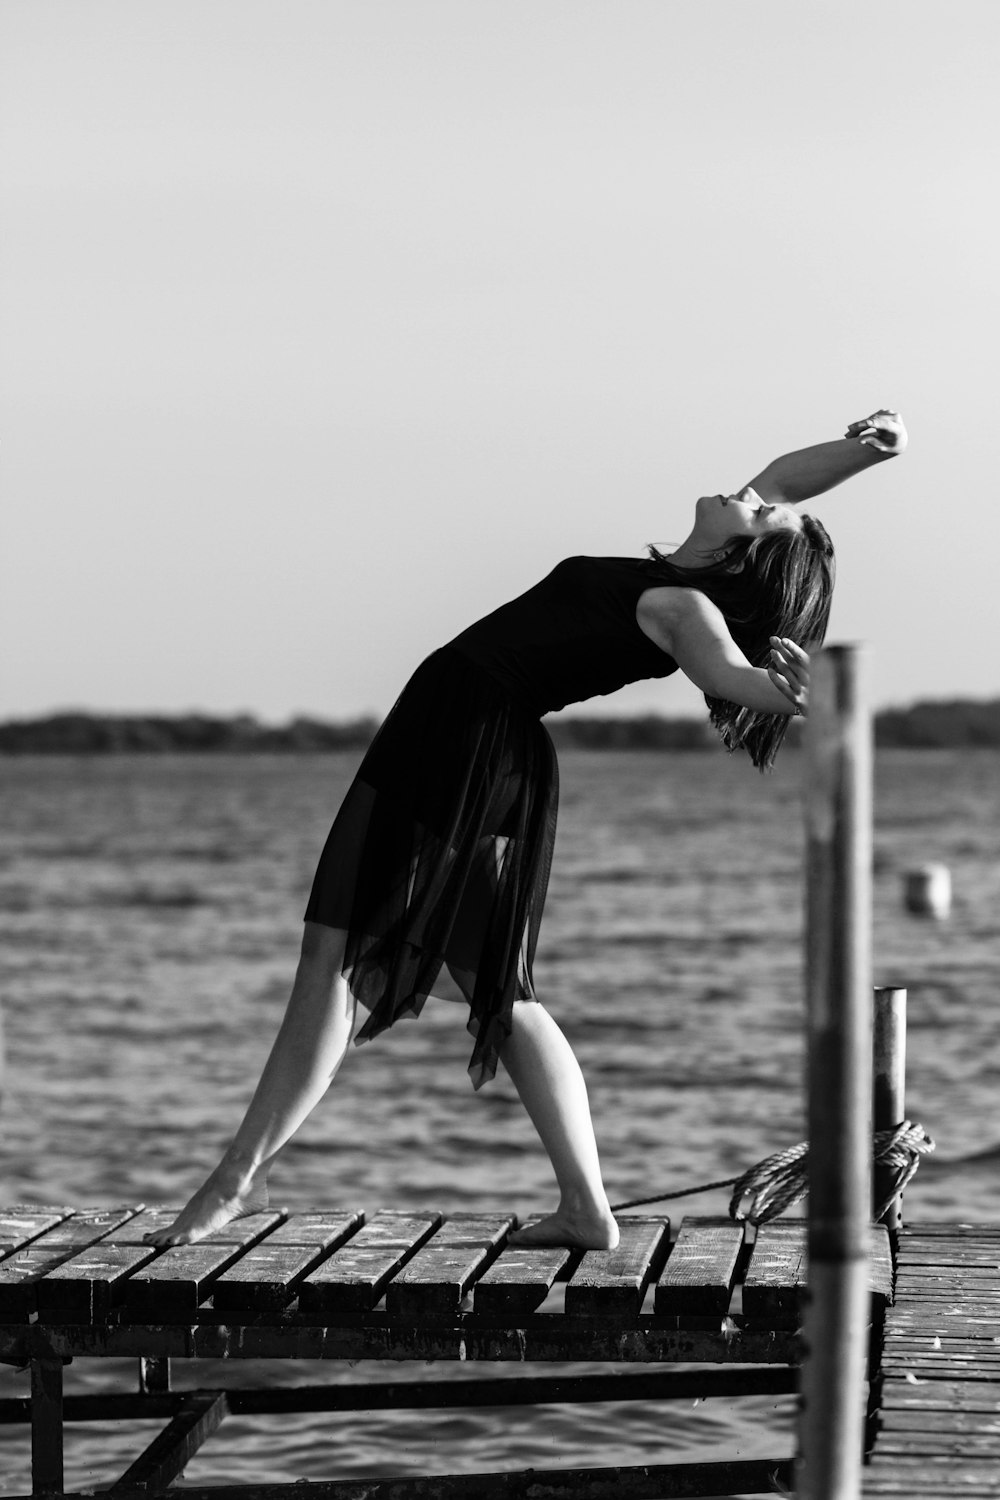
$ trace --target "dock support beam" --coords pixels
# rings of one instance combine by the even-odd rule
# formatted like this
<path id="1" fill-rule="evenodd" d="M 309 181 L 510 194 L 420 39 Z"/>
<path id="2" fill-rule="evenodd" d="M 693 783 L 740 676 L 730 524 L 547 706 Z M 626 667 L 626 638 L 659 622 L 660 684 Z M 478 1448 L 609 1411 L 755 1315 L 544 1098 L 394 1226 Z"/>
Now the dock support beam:
<path id="1" fill-rule="evenodd" d="M 806 739 L 807 905 L 806 958 L 809 1141 L 808 1292 L 805 1309 L 800 1450 L 796 1470 L 796 1494 L 803 1500 L 856 1500 L 861 1491 L 869 1312 L 869 1256 L 871 1197 L 872 1014 L 871 947 L 871 726 L 863 689 L 863 659 L 859 647 L 840 646 L 823 651 L 815 661 Z"/>
<path id="2" fill-rule="evenodd" d="M 63 1360 L 59 1358 L 31 1360 L 31 1438 L 33 1495 L 44 1495 L 62 1492 L 64 1483 L 63 1458 Z"/>

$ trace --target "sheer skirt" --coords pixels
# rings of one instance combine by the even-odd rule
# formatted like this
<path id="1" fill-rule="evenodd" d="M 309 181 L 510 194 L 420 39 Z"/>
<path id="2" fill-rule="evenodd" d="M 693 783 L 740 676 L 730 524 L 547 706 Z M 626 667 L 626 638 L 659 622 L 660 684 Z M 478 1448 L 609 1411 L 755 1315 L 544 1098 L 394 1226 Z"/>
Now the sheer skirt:
<path id="1" fill-rule="evenodd" d="M 462 653 L 447 646 L 431 655 L 415 672 L 369 748 L 329 833 L 314 879 L 305 919 L 348 930 L 344 970 L 353 994 L 369 1012 L 356 1041 L 372 1038 L 404 1015 L 418 1015 L 445 964 L 470 1004 L 468 1028 L 475 1040 L 469 1071 L 476 1088 L 495 1074 L 499 1050 L 510 1031 L 514 999 L 534 999 L 532 968 L 553 853 L 558 799 L 558 771 L 552 742 L 540 721 Z"/>

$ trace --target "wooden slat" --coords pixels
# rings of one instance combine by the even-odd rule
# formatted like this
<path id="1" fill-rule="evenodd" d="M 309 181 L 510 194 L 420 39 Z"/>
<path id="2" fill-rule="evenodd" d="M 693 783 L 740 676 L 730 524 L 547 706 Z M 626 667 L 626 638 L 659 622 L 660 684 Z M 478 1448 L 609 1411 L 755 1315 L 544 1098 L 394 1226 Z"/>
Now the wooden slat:
<path id="1" fill-rule="evenodd" d="M 332 1251 L 342 1245 L 363 1222 L 364 1214 L 356 1209 L 337 1213 L 297 1215 L 279 1227 L 248 1251 L 216 1280 L 213 1290 L 213 1305 L 216 1311 L 272 1311 L 288 1303 L 297 1293 L 298 1283 Z"/>
<path id="2" fill-rule="evenodd" d="M 912 1412 L 918 1416 L 922 1413 L 945 1412 L 976 1412 L 988 1414 L 995 1420 L 1000 1420 L 1000 1387 L 985 1382 L 935 1380 L 916 1384 L 905 1381 L 887 1381 L 884 1385 L 880 1402 L 880 1412 Z"/>
<path id="3" fill-rule="evenodd" d="M 872 1226 L 871 1235 L 870 1260 L 871 1290 L 873 1297 L 885 1304 L 892 1300 L 894 1277 L 891 1245 L 887 1228 L 881 1224 Z"/>
<path id="4" fill-rule="evenodd" d="M 788 1220 L 759 1225 L 743 1288 L 743 1316 L 763 1324 L 786 1324 L 800 1316 L 803 1293 L 807 1283 L 807 1226 L 805 1220 Z M 870 1281 L 872 1296 L 885 1303 L 891 1298 L 893 1273 L 890 1241 L 884 1225 L 872 1225 L 870 1256 Z"/>
<path id="5" fill-rule="evenodd" d="M 375 1214 L 348 1242 L 301 1281 L 299 1289 L 299 1312 L 303 1318 L 320 1322 L 351 1320 L 363 1315 L 378 1302 L 391 1278 L 416 1252 L 442 1223 L 440 1213 L 406 1214 L 382 1210 Z"/>
<path id="6" fill-rule="evenodd" d="M 803 1291 L 807 1280 L 807 1228 L 805 1220 L 767 1223 L 759 1225 L 742 1291 L 744 1317 L 765 1325 L 787 1324 L 799 1318 Z"/>
<path id="7" fill-rule="evenodd" d="M 386 1311 L 388 1316 L 407 1322 L 420 1322 L 431 1318 L 452 1316 L 458 1312 L 466 1292 L 477 1275 L 488 1267 L 496 1255 L 500 1245 L 517 1221 L 513 1215 L 456 1215 L 449 1218 L 428 1243 L 424 1245 L 389 1283 L 386 1290 Z"/>
<path id="8" fill-rule="evenodd" d="M 0 1259 L 29 1244 L 41 1234 L 59 1223 L 70 1215 L 71 1209 L 52 1206 L 28 1205 L 14 1206 L 0 1208 Z"/>
<path id="9" fill-rule="evenodd" d="M 162 1251 L 157 1258 L 128 1278 L 123 1285 L 124 1307 L 130 1317 L 172 1320 L 193 1315 L 212 1287 L 219 1274 L 282 1219 L 282 1215 L 273 1211 L 243 1216 L 194 1244 L 170 1247 Z"/>
<path id="10" fill-rule="evenodd" d="M 155 1247 L 97 1243 L 50 1269 L 36 1286 L 36 1304 L 40 1316 L 51 1319 L 63 1319 L 74 1322 L 98 1322 L 107 1316 L 126 1278 L 141 1266 L 152 1260 L 160 1253 Z"/>
<path id="11" fill-rule="evenodd" d="M 686 1218 L 682 1220 L 678 1236 L 656 1287 L 655 1308 L 656 1315 L 724 1316 L 727 1312 L 744 1234 L 743 1225 L 723 1218 Z"/>
<path id="12" fill-rule="evenodd" d="M 587 1251 L 566 1287 L 566 1315 L 571 1316 L 603 1316 L 622 1315 L 633 1319 L 640 1313 L 647 1286 L 660 1272 L 669 1248 L 669 1222 L 666 1218 L 619 1217 L 620 1243 L 613 1251 Z"/>
<path id="13" fill-rule="evenodd" d="M 955 1433 L 964 1432 L 980 1435 L 992 1435 L 994 1440 L 1000 1440 L 1000 1423 L 996 1419 L 996 1413 L 985 1414 L 981 1411 L 959 1408 L 948 1410 L 942 1408 L 913 1410 L 886 1409 L 883 1405 L 879 1413 L 880 1426 L 883 1431 L 927 1433 Z"/>
<path id="14" fill-rule="evenodd" d="M 37 1308 L 37 1283 L 70 1257 L 103 1238 L 134 1215 L 135 1209 L 122 1209 L 81 1211 L 61 1220 L 34 1238 L 26 1249 L 15 1251 L 0 1263 L 0 1317 L 22 1318 Z"/>
<path id="15" fill-rule="evenodd" d="M 133 1207 L 124 1206 L 110 1209 L 95 1209 L 75 1211 L 37 1237 L 32 1244 L 33 1248 L 77 1250 L 106 1237 L 136 1216 L 137 1210 Z"/>
<path id="16" fill-rule="evenodd" d="M 557 1278 L 573 1261 L 579 1258 L 580 1252 L 558 1247 L 507 1246 L 498 1258 L 475 1283 L 473 1290 L 473 1309 L 476 1314 L 503 1316 L 533 1312 L 546 1298 Z"/>

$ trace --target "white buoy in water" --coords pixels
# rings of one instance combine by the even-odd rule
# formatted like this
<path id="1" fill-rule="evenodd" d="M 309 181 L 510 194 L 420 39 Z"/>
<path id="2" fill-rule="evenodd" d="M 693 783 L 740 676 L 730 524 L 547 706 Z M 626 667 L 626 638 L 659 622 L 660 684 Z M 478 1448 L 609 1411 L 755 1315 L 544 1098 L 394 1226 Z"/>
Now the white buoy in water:
<path id="1" fill-rule="evenodd" d="M 951 879 L 949 867 L 941 864 L 929 863 L 908 871 L 905 876 L 905 903 L 907 911 L 920 916 L 928 916 L 942 920 L 949 916 L 951 907 Z"/>

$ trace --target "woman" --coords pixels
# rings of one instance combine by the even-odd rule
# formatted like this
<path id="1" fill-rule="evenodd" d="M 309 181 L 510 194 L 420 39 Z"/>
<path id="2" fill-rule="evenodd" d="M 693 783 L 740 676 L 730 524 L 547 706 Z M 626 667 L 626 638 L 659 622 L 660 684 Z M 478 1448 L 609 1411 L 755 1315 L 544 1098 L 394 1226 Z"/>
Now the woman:
<path id="1" fill-rule="evenodd" d="M 372 1037 L 406 1013 L 417 1013 L 442 976 L 450 976 L 470 1006 L 468 1028 L 476 1040 L 470 1070 L 477 1088 L 502 1060 L 549 1156 L 561 1194 L 556 1211 L 512 1236 L 516 1242 L 613 1249 L 619 1234 L 604 1191 L 584 1080 L 567 1040 L 534 997 L 531 972 L 554 843 L 557 767 L 541 714 L 642 678 L 667 676 L 678 668 L 705 692 L 713 721 L 730 749 L 744 748 L 762 771 L 771 765 L 791 715 L 804 713 L 808 691 L 808 646 L 823 641 L 832 597 L 834 551 L 822 524 L 791 507 L 904 450 L 907 436 L 898 414 L 883 409 L 849 427 L 844 438 L 784 455 L 737 493 L 699 498 L 692 532 L 668 559 L 652 547 L 648 559 L 569 559 L 533 589 L 462 633 L 419 667 L 368 751 L 331 830 L 308 903 L 301 957 L 285 1017 L 246 1116 L 222 1160 L 169 1228 L 147 1237 L 161 1246 L 194 1241 L 233 1218 L 267 1206 L 267 1174 L 277 1155 L 325 1092 L 345 1056 L 359 999 L 369 1014 L 356 1040 Z"/>

